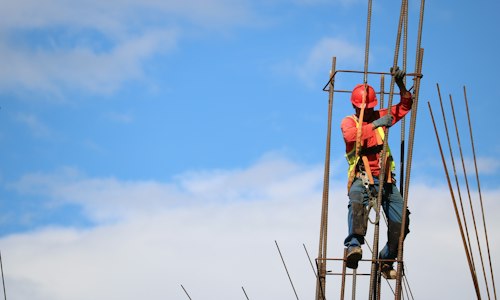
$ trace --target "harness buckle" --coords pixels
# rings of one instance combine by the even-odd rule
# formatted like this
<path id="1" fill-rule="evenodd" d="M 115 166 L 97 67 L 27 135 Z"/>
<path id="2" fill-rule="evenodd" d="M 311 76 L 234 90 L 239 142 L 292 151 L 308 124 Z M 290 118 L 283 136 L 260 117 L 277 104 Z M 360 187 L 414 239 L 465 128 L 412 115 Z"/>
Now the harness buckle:
<path id="1" fill-rule="evenodd" d="M 378 223 L 380 219 L 380 215 L 379 211 L 377 207 L 378 202 L 378 198 L 375 194 L 375 189 L 373 185 L 370 185 L 370 182 L 365 170 L 359 172 L 360 176 L 359 176 L 362 181 L 364 187 L 366 188 L 368 196 L 369 197 L 368 204 L 366 207 L 366 211 L 368 218 L 369 222 L 373 224 L 377 224 Z M 375 210 L 376 214 L 375 220 L 372 220 L 369 215 L 369 213 L 372 208 Z"/>

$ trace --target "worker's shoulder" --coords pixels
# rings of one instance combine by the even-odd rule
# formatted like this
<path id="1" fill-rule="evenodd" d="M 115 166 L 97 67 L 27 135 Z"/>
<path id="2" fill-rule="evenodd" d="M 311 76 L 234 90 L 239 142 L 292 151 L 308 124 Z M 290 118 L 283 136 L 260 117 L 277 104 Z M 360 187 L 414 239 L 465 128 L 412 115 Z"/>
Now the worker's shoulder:
<path id="1" fill-rule="evenodd" d="M 342 120 L 342 124 L 345 123 L 351 123 L 356 124 L 358 121 L 358 119 L 356 115 L 349 115 L 345 116 Z"/>

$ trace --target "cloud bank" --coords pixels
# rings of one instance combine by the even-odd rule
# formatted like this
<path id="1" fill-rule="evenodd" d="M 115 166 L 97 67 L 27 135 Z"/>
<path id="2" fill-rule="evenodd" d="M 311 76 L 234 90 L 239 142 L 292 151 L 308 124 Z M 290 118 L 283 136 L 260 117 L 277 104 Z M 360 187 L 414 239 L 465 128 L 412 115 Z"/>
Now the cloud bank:
<path id="1" fill-rule="evenodd" d="M 129 80 L 145 80 L 144 64 L 155 55 L 165 55 L 176 48 L 182 35 L 190 28 L 220 28 L 224 26 L 230 27 L 244 24 L 253 18 L 253 13 L 245 1 L 212 0 L 208 1 L 191 0 L 187 1 L 146 1 L 126 0 L 101 2 L 89 0 L 76 3 L 70 1 L 52 0 L 43 2 L 27 0 L 5 3 L 0 14 L 0 51 L 4 63 L 0 75 L 0 88 L 11 89 L 21 86 L 31 90 L 39 90 L 57 94 L 64 88 L 74 88 L 96 93 L 111 93 Z"/>
<path id="2" fill-rule="evenodd" d="M 186 296 L 180 285 L 185 287 L 193 299 L 236 299 L 244 297 L 242 286 L 252 299 L 284 299 L 294 297 L 275 245 L 277 240 L 300 298 L 310 298 L 314 294 L 315 280 L 303 244 L 312 258 L 316 257 L 322 189 L 322 167 L 298 164 L 275 156 L 265 158 L 246 169 L 228 170 L 211 170 L 181 174 L 171 182 L 129 182 L 106 178 L 88 178 L 74 170 L 63 170 L 54 174 L 34 174 L 23 178 L 12 186 L 22 193 L 40 196 L 55 204 L 72 203 L 81 207 L 94 225 L 82 228 L 50 226 L 6 236 L 1 239 L 7 289 L 9 299 L 55 300 L 62 299 L 181 299 Z M 406 242 L 405 255 L 407 274 L 415 297 L 430 299 L 437 296 L 444 298 L 473 298 L 474 294 L 449 196 L 444 186 L 432 187 L 415 183 L 410 191 L 411 231 Z M 330 200 L 329 257 L 340 257 L 343 250 L 342 242 L 346 231 L 346 200 L 343 181 L 333 181 Z M 493 216 L 500 212 L 500 206 L 492 200 L 498 198 L 499 190 L 485 192 L 490 239 L 493 254 L 498 252 L 498 239 L 494 233 L 500 224 Z M 328 293 L 335 295 L 340 285 L 340 277 L 328 276 Z M 429 273 L 441 272 L 456 274 L 433 280 Z M 359 297 L 363 292 L 363 279 L 359 278 Z M 365 258 L 369 257 L 369 249 L 365 247 Z M 381 243 L 385 243 L 385 235 L 381 234 Z M 383 293 L 390 293 L 386 285 Z"/>

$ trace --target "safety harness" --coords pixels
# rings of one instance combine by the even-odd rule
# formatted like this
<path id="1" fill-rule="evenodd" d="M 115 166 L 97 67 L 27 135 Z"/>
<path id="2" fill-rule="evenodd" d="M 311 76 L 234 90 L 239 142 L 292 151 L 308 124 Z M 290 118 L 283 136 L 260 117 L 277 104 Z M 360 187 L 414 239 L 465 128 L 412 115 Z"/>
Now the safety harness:
<path id="1" fill-rule="evenodd" d="M 374 180 L 367 156 L 361 154 L 356 156 L 356 147 L 353 147 L 353 149 L 345 154 L 345 156 L 349 165 L 348 174 L 348 192 L 356 176 L 361 179 L 369 197 L 369 202 L 366 208 L 368 213 L 371 208 L 377 209 L 377 193 L 374 184 Z M 386 168 L 387 180 L 388 184 L 393 182 L 392 173 L 395 169 L 395 163 L 393 160 L 389 147 L 387 147 L 386 160 L 387 158 Z M 375 147 L 383 146 L 385 135 L 384 131 L 382 127 L 378 127 L 375 131 L 375 136 L 378 144 Z M 357 129 L 360 125 L 358 119 L 355 115 L 348 116 L 355 121 Z M 375 223 L 379 220 L 374 221 L 370 220 L 371 223 Z"/>

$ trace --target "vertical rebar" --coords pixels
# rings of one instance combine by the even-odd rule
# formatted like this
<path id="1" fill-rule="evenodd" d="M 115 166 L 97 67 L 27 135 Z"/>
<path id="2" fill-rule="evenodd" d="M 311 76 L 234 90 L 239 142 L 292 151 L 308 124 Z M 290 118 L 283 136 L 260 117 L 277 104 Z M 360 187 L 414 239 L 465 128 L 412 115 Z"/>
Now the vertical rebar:
<path id="1" fill-rule="evenodd" d="M 469 128 L 470 137 L 474 163 L 477 183 L 482 216 L 484 230 L 487 248 L 488 257 L 492 283 L 494 294 L 495 299 L 497 299 L 496 289 L 493 271 L 490 252 L 489 242 L 488 238 L 486 222 L 485 217 L 481 191 L 476 156 L 474 143 L 471 123 L 467 97 L 466 90 L 465 86 L 463 87 L 464 93 L 464 97 L 467 115 Z"/>
<path id="2" fill-rule="evenodd" d="M 345 294 L 345 290 L 346 272 L 346 258 L 347 250 L 345 247 L 344 249 L 342 271 L 341 287 L 341 291 L 340 300 L 344 300 Z"/>
<path id="3" fill-rule="evenodd" d="M 469 256 L 469 252 L 467 251 L 467 247 L 463 229 L 459 215 L 458 209 L 451 182 L 442 148 L 432 110 L 430 103 L 428 101 L 428 106 L 430 113 L 438 145 L 446 177 L 452 200 L 457 221 L 462 239 L 463 244 L 467 259 L 471 275 L 474 285 L 477 299 L 481 299 L 479 287 L 476 276 L 474 276 L 474 271 L 470 262 L 471 260 Z"/>
<path id="4" fill-rule="evenodd" d="M 384 105 L 384 101 L 385 87 L 385 77 L 382 73 L 380 81 L 380 109 L 383 109 Z"/>
<path id="5" fill-rule="evenodd" d="M 489 286 L 486 274 L 484 263 L 481 246 L 480 244 L 479 237 L 475 215 L 470 192 L 467 174 L 463 154 L 461 144 L 458 127 L 456 119 L 454 107 L 451 94 L 450 97 L 450 103 L 452 111 L 455 128 L 457 139 L 462 165 L 466 187 L 468 195 L 471 212 L 477 243 L 478 249 L 479 254 L 486 286 L 487 294 L 489 299 L 490 297 Z"/>
<path id="6" fill-rule="evenodd" d="M 322 208 L 320 226 L 320 233 L 318 255 L 319 261 L 316 291 L 316 300 L 319 300 L 325 298 L 323 294 L 326 289 L 326 265 L 327 241 L 328 213 L 329 191 L 330 163 L 332 121 L 332 111 L 334 96 L 334 77 L 336 66 L 336 58 L 332 57 L 332 67 L 330 75 L 328 105 L 328 114 L 326 144 L 325 159 L 323 183 Z"/>
<path id="7" fill-rule="evenodd" d="M 405 144 L 406 122 L 406 116 L 400 120 L 401 125 L 400 160 L 400 193 L 403 193 L 404 174 L 405 164 L 404 166 L 405 154 Z M 403 45 L 403 56 L 402 60 L 403 60 L 402 66 L 403 70 L 407 70 L 407 53 L 408 19 L 408 0 L 405 0 L 406 4 L 407 14 L 406 12 L 404 22 Z M 406 87 L 406 78 L 405 76 L 404 81 Z"/>
<path id="8" fill-rule="evenodd" d="M 398 248 L 397 265 L 396 292 L 395 299 L 399 300 L 401 297 L 401 287 L 402 271 L 404 267 L 403 262 L 404 239 L 406 234 L 406 224 L 408 216 L 408 197 L 410 177 L 413 154 L 413 149 L 416 125 L 416 121 L 418 105 L 418 101 L 420 82 L 420 75 L 415 78 L 415 89 L 409 128 L 406 174 L 405 181 L 405 186 L 403 194 L 403 206 L 401 227 L 402 229 L 400 235 Z M 416 74 L 422 74 L 422 63 L 424 50 L 421 48 L 419 53 L 420 55 L 417 61 Z"/>
<path id="9" fill-rule="evenodd" d="M 418 106 L 418 101 L 420 85 L 420 81 L 422 72 L 423 52 L 421 45 L 424 15 L 425 0 L 421 0 L 419 15 L 419 21 L 417 37 L 415 67 L 417 74 L 419 74 L 414 80 L 414 99 L 409 128 L 410 126 L 408 145 L 408 155 L 406 169 L 405 187 L 403 193 L 403 211 L 401 229 L 402 227 L 399 243 L 397 260 L 398 260 L 396 287 L 396 299 L 399 300 L 401 297 L 401 281 L 403 266 L 403 243 L 405 235 L 405 230 L 407 214 L 408 192 L 409 187 L 412 158 L 416 119 Z"/>
<path id="10" fill-rule="evenodd" d="M 384 141 L 381 156 L 381 167 L 379 177 L 379 185 L 376 211 L 378 221 L 379 216 L 382 199 L 382 194 L 384 187 L 386 172 L 387 154 L 389 134 L 389 128 L 386 127 L 384 131 Z M 378 252 L 379 234 L 379 222 L 376 222 L 374 229 L 373 251 L 370 278 L 370 290 L 369 299 L 372 300 L 378 296 L 374 294 L 377 281 Z M 393 69 L 397 66 L 399 55 L 403 22 L 406 11 L 406 1 L 402 0 L 396 40 L 396 44 L 394 54 Z M 394 83 L 395 81 L 393 76 L 391 76 L 391 80 L 388 104 L 387 110 L 389 115 L 391 114 L 391 109 L 394 92 Z"/>
<path id="11" fill-rule="evenodd" d="M 371 29 L 371 25 L 372 5 L 372 0 L 369 0 L 368 3 L 367 19 L 366 28 L 365 49 L 364 70 L 364 84 L 366 85 L 368 81 L 368 76 L 369 54 L 370 41 Z"/>

